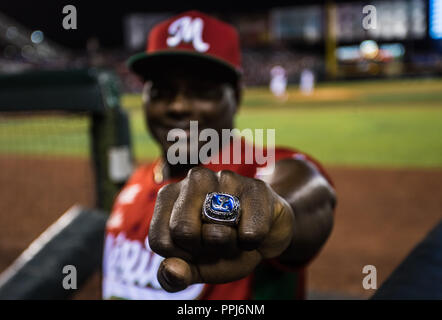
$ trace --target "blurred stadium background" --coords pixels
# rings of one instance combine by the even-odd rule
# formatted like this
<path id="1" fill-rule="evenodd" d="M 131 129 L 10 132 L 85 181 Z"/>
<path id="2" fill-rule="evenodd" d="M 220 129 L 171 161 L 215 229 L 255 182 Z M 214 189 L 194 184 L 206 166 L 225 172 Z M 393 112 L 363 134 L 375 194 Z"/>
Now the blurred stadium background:
<path id="1" fill-rule="evenodd" d="M 442 201 L 439 195 L 442 190 L 442 0 L 328 1 L 311 0 L 291 5 L 281 2 L 246 8 L 200 8 L 232 23 L 238 28 L 242 42 L 245 92 L 237 123 L 240 128 L 276 128 L 276 143 L 305 151 L 324 163 L 336 185 L 339 200 L 334 231 L 323 250 L 308 270 L 308 298 L 368 298 L 375 292 L 362 288 L 362 267 L 369 264 L 377 266 L 379 286 L 414 247 L 442 217 Z M 158 21 L 190 7 L 132 4 L 102 7 L 83 2 L 48 2 L 45 6 L 35 3 L 0 4 L 0 74 L 15 74 L 38 70 L 112 69 L 118 76 L 122 93 L 119 103 L 128 114 L 135 159 L 137 163 L 148 161 L 159 154 L 151 137 L 146 134 L 141 110 L 140 81 L 128 71 L 124 61 L 133 53 L 143 50 L 149 29 Z M 29 112 L 1 112 L 0 120 L 0 272 L 6 269 L 28 245 L 74 203 L 95 207 L 94 180 L 90 158 L 90 119 L 80 114 L 74 116 Z M 276 99 L 269 90 L 270 71 L 276 64 L 285 68 L 288 80 L 287 100 Z M 62 29 L 62 9 L 65 4 L 74 4 L 78 11 L 78 30 Z M 100 276 L 98 271 L 74 297 L 87 299 L 100 297 Z M 314 91 L 307 96 L 299 90 L 300 75 L 305 68 L 313 72 L 316 82 Z M 362 28 L 363 8 L 367 3 L 377 8 L 377 25 L 375 29 Z"/>

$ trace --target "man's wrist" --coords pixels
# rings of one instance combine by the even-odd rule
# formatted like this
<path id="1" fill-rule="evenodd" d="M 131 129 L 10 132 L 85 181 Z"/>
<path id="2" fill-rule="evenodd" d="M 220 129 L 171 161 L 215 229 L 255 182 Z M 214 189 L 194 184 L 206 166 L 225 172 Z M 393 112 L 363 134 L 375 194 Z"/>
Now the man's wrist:
<path id="1" fill-rule="evenodd" d="M 284 262 L 278 257 L 274 257 L 276 258 L 267 259 L 266 258 L 265 263 L 269 265 L 278 270 L 285 272 L 297 272 L 304 268 L 307 264 L 298 264 L 290 262 Z"/>

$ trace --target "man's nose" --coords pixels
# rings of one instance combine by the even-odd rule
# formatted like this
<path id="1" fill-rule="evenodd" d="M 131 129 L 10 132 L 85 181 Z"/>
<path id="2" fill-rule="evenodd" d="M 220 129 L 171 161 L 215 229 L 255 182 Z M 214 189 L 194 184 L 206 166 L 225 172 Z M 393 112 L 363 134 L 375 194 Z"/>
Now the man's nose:
<path id="1" fill-rule="evenodd" d="M 190 99 L 182 92 L 184 91 L 179 91 L 173 98 L 170 102 L 168 110 L 168 115 L 173 118 L 177 120 L 180 120 L 185 119 L 190 117 L 192 113 L 192 108 Z"/>

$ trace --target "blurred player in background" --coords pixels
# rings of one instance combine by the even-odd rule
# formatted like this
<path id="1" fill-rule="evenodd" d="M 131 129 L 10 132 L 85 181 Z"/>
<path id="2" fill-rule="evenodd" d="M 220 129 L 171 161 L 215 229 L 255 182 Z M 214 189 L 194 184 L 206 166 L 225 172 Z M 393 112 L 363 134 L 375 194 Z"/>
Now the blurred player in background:
<path id="1" fill-rule="evenodd" d="M 278 65 L 273 67 L 272 68 L 270 72 L 270 78 L 271 76 L 270 85 L 270 89 L 274 96 L 282 100 L 286 100 L 287 98 L 286 87 L 287 89 L 287 77 L 286 72 L 284 68 Z"/>
<path id="2" fill-rule="evenodd" d="M 304 294 L 305 267 L 325 243 L 332 229 L 335 194 L 330 180 L 320 165 L 309 156 L 298 151 L 281 148 L 263 150 L 268 155 L 273 155 L 274 167 L 258 164 L 256 154 L 252 154 L 252 162 L 246 162 L 244 152 L 240 163 L 212 161 L 205 164 L 171 163 L 167 154 L 174 142 L 167 138 L 171 129 L 181 129 L 185 136 L 185 145 L 192 147 L 190 121 L 198 121 L 199 134 L 204 128 L 220 134 L 225 129 L 233 129 L 235 115 L 238 110 L 241 97 L 241 69 L 239 40 L 236 30 L 228 24 L 197 11 L 188 11 L 154 26 L 149 36 L 146 51 L 129 59 L 129 67 L 144 80 L 143 103 L 148 129 L 161 148 L 162 156 L 150 164 L 141 166 L 133 175 L 116 199 L 107 227 L 103 267 L 103 297 L 130 299 L 249 299 L 258 297 L 258 289 L 269 298 L 281 298 L 282 283 L 291 291 L 284 298 L 302 298 Z M 232 154 L 235 139 L 240 139 L 241 151 L 247 151 L 248 142 L 238 137 L 227 143 L 219 140 L 219 153 L 212 154 L 212 160 L 223 158 L 223 154 Z M 198 143 L 196 150 L 188 151 L 188 159 L 202 150 L 202 144 Z M 291 282 L 280 282 L 287 275 L 291 275 Z M 221 220 L 228 216 L 233 217 L 233 221 Z"/>
<path id="3" fill-rule="evenodd" d="M 300 80 L 300 89 L 301 93 L 305 95 L 309 95 L 313 93 L 314 87 L 314 76 L 313 72 L 309 69 L 304 69 L 301 73 Z"/>

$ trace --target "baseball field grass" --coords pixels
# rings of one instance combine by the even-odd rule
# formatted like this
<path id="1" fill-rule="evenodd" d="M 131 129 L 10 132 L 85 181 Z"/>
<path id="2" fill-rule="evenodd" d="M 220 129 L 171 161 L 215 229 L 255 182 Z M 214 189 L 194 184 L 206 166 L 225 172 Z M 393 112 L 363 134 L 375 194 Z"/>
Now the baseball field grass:
<path id="1" fill-rule="evenodd" d="M 295 86 L 288 89 L 288 99 L 284 101 L 274 98 L 267 88 L 252 88 L 246 89 L 236 123 L 239 129 L 250 128 L 276 129 L 276 145 L 297 148 L 312 155 L 328 165 L 366 166 L 371 167 L 442 167 L 442 79 L 435 80 L 412 80 L 372 81 L 319 84 L 311 96 L 303 96 Z M 131 114 L 132 135 L 134 139 L 135 154 L 138 159 L 152 158 L 158 155 L 158 151 L 152 138 L 147 135 L 141 109 L 141 100 L 139 95 L 125 95 L 122 100 L 124 106 Z"/>

